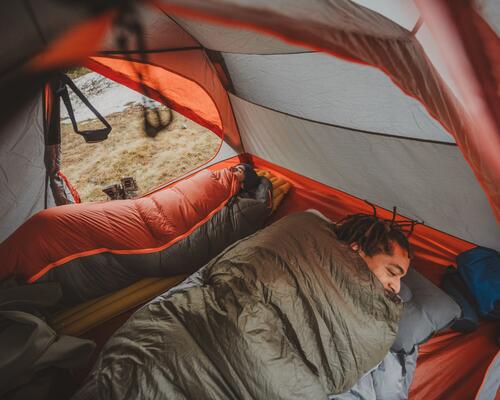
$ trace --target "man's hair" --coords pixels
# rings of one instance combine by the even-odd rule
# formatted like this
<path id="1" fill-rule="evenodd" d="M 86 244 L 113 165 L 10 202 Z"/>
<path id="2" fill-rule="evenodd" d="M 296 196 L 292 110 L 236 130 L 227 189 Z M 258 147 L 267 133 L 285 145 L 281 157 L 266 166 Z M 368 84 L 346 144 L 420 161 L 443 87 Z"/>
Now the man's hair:
<path id="1" fill-rule="evenodd" d="M 260 182 L 260 178 L 259 177 L 252 166 L 249 164 L 242 163 L 237 165 L 243 166 L 245 173 L 245 178 L 243 182 L 243 188 L 246 190 L 250 190 L 257 186 Z"/>
<path id="2" fill-rule="evenodd" d="M 393 244 L 397 243 L 406 251 L 411 259 L 412 254 L 407 235 L 403 230 L 404 225 L 400 225 L 393 220 L 387 220 L 379 218 L 375 215 L 364 214 L 358 214 L 350 215 L 338 222 L 334 226 L 334 230 L 339 240 L 350 245 L 357 243 L 359 247 L 366 255 L 371 256 L 382 253 L 392 255 L 393 251 Z"/>

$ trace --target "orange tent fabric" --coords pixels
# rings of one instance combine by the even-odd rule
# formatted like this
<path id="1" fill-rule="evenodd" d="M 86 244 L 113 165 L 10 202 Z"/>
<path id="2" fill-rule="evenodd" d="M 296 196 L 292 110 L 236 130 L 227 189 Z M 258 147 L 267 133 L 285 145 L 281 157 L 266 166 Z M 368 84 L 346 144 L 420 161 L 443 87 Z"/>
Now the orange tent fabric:
<path id="1" fill-rule="evenodd" d="M 237 151 L 242 149 L 241 141 L 226 90 L 222 85 L 215 71 L 212 67 L 204 52 L 200 50 L 183 51 L 183 58 L 177 57 L 171 53 L 155 53 L 148 55 L 151 66 L 118 58 L 104 57 L 92 57 L 85 64 L 92 69 L 122 84 L 140 92 L 144 92 L 138 82 L 137 72 L 140 71 L 145 84 L 151 92 L 151 97 L 163 103 L 165 99 L 169 101 L 166 105 L 170 107 L 222 137 Z"/>
<path id="2" fill-rule="evenodd" d="M 79 257 L 105 252 L 120 254 L 141 254 L 155 252 L 168 247 L 185 237 L 224 206 L 227 200 L 240 191 L 240 185 L 234 175 L 227 169 L 216 171 L 205 170 L 186 180 L 180 181 L 166 189 L 138 199 L 65 205 L 44 210 L 34 215 L 20 227 L 6 240 L 0 244 L 0 255 L 5 267 L 0 272 L 0 280 L 12 275 L 23 275 L 28 282 L 34 282 L 49 270 Z"/>

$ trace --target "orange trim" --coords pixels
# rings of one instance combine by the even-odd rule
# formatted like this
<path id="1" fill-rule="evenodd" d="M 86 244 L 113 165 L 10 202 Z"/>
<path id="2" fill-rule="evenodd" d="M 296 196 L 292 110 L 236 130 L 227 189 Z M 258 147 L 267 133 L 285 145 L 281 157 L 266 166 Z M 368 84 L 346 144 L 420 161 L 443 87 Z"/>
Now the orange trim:
<path id="1" fill-rule="evenodd" d="M 81 203 L 81 199 L 78 192 L 74 187 L 66 176 L 65 176 L 59 169 L 58 174 L 64 182 L 70 191 L 71 195 L 72 195 L 75 202 L 76 203 Z"/>
<path id="2" fill-rule="evenodd" d="M 226 203 L 233 195 L 228 196 L 222 203 L 197 224 L 183 234 L 168 242 L 167 243 L 155 248 L 127 250 L 120 250 L 105 248 L 100 248 L 86 251 L 70 255 L 49 264 L 27 280 L 28 283 L 33 283 L 50 270 L 61 265 L 80 257 L 89 256 L 105 252 L 108 252 L 114 254 L 146 254 L 160 251 L 172 245 L 190 235 L 195 230 L 209 220 L 212 216 L 223 208 L 226 204 Z"/>
<path id="3" fill-rule="evenodd" d="M 44 88 L 44 103 L 45 107 L 44 111 L 45 111 L 44 119 L 45 123 L 49 122 L 52 111 L 52 92 L 50 83 L 47 83 Z"/>
<path id="4" fill-rule="evenodd" d="M 473 332 L 466 334 L 449 330 L 437 334 L 419 347 L 419 356 L 417 362 L 417 366 L 410 390 L 409 399 L 416 400 L 441 399 L 452 400 L 474 399 L 492 358 L 498 353 L 498 346 L 496 342 L 497 326 L 493 321 L 480 320 L 479 328 Z"/>

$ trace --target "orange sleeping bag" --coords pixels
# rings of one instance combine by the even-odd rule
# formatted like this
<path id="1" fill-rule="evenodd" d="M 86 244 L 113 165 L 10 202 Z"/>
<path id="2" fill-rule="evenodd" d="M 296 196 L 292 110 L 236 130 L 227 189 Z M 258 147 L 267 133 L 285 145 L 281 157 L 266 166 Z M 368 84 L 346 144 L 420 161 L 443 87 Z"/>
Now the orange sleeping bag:
<path id="1" fill-rule="evenodd" d="M 0 280 L 13 275 L 22 275 L 27 282 L 34 282 L 53 268 L 63 265 L 75 259 L 105 252 L 115 254 L 143 254 L 161 251 L 185 237 L 224 206 L 229 199 L 238 193 L 240 186 L 235 176 L 227 168 L 216 171 L 204 170 L 191 177 L 143 198 L 68 205 L 48 209 L 35 214 L 0 245 L 0 258 L 2 262 L 0 272 Z"/>

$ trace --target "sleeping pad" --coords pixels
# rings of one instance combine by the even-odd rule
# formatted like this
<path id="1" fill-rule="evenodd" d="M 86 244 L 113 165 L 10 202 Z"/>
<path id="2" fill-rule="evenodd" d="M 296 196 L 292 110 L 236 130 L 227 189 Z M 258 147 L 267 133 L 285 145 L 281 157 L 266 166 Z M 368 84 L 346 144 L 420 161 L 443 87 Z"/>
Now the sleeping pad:
<path id="1" fill-rule="evenodd" d="M 382 285 L 369 270 L 362 259 L 337 239 L 329 223 L 314 214 L 306 212 L 287 216 L 268 227 L 232 245 L 185 281 L 142 307 L 111 337 L 103 349 L 87 381 L 75 399 L 250 399 L 326 399 L 328 394 L 344 392 L 355 384 L 360 377 L 384 359 L 395 337 L 401 308 L 386 297 Z"/>
<path id="2" fill-rule="evenodd" d="M 0 280 L 12 275 L 22 275 L 27 282 L 60 282 L 63 292 L 63 304 L 69 305 L 91 299 L 127 286 L 144 277 L 160 277 L 194 272 L 229 245 L 261 228 L 270 212 L 272 185 L 266 178 L 260 178 L 260 184 L 251 191 L 240 193 L 240 184 L 228 168 L 216 171 L 204 170 L 191 177 L 145 197 L 134 199 L 68 205 L 51 208 L 35 214 L 0 245 Z"/>

